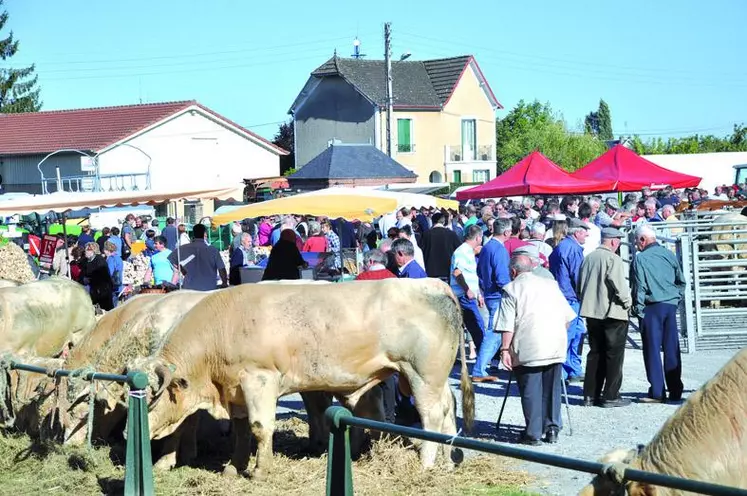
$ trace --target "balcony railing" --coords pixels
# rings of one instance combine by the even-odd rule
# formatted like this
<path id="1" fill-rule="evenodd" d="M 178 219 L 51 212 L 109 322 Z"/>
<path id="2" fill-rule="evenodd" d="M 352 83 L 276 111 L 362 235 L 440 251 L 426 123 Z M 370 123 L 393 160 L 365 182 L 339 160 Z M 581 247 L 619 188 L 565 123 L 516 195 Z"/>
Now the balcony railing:
<path id="1" fill-rule="evenodd" d="M 136 191 L 141 189 L 150 190 L 150 172 L 137 173 L 110 174 L 69 176 L 54 178 L 44 178 L 42 181 L 42 192 L 46 194 L 54 192 L 96 192 L 119 191 Z M 139 182 L 144 184 L 138 186 Z"/>
<path id="2" fill-rule="evenodd" d="M 400 153 L 414 153 L 415 151 L 415 145 L 411 143 L 412 144 L 397 144 L 397 152 Z"/>
<path id="3" fill-rule="evenodd" d="M 495 161 L 494 154 L 494 149 L 493 145 L 478 145 L 476 150 L 469 150 L 460 145 L 454 146 L 445 146 L 445 162 L 478 162 L 482 161 L 489 162 Z"/>

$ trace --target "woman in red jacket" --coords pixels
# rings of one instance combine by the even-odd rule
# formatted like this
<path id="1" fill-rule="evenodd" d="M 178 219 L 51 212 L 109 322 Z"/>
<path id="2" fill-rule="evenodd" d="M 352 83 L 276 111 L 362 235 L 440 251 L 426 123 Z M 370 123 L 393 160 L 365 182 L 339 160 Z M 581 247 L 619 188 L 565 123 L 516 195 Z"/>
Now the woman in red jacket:
<path id="1" fill-rule="evenodd" d="M 303 246 L 302 252 L 317 252 L 319 253 L 327 251 L 327 242 L 325 236 L 321 234 L 321 227 L 319 223 L 315 221 L 311 221 L 309 224 L 309 230 L 310 234 Z"/>

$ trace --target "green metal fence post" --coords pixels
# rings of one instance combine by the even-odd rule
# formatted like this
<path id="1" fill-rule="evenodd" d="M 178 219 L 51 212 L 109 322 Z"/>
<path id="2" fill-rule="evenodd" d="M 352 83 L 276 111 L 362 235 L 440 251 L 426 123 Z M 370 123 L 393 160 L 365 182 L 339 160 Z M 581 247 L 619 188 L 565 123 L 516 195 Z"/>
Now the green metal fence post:
<path id="1" fill-rule="evenodd" d="M 352 417 L 352 412 L 342 407 L 332 407 L 327 409 L 325 415 L 330 424 L 330 435 L 327 467 L 326 496 L 353 496 L 352 466 L 349 436 L 349 426 L 341 424 L 340 419 L 344 417 Z"/>
<path id="2" fill-rule="evenodd" d="M 148 422 L 148 410 L 145 389 L 148 385 L 148 375 L 135 371 L 128 373 L 129 396 L 128 411 L 126 460 L 125 483 L 125 496 L 149 496 L 154 493 L 151 452 L 150 445 L 150 436 Z"/>

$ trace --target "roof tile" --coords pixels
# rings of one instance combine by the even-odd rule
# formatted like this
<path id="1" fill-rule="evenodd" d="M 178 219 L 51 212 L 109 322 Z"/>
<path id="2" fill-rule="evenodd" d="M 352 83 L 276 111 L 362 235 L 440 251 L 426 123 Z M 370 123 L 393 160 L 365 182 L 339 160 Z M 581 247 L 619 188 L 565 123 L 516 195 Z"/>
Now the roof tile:
<path id="1" fill-rule="evenodd" d="M 242 130 L 282 154 L 289 153 L 261 137 L 223 117 L 193 100 L 184 101 L 66 110 L 13 114 L 0 114 L 0 155 L 42 154 L 64 149 L 74 149 L 88 151 L 99 151 L 140 131 L 178 112 L 194 106 Z"/>
<path id="2" fill-rule="evenodd" d="M 389 178 L 414 178 L 418 176 L 400 164 L 372 145 L 366 144 L 333 144 L 287 178 L 292 179 L 347 179 L 351 178 L 362 179 Z"/>

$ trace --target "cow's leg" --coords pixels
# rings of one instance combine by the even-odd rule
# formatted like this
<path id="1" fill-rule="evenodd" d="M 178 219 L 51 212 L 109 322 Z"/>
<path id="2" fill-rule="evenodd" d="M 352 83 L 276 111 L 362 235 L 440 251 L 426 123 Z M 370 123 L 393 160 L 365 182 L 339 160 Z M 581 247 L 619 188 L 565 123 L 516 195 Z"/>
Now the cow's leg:
<path id="1" fill-rule="evenodd" d="M 183 434 L 182 425 L 171 434 L 164 438 L 161 448 L 161 456 L 153 467 L 157 470 L 166 471 L 175 467 L 177 463 L 177 452 L 179 447 L 181 435 Z"/>
<path id="2" fill-rule="evenodd" d="M 269 471 L 272 463 L 272 439 L 274 430 L 279 386 L 279 380 L 276 375 L 265 372 L 257 372 L 250 374 L 245 374 L 241 379 L 241 384 L 245 399 L 248 415 L 249 426 L 257 444 L 256 464 L 251 474 L 253 478 L 263 479 Z"/>
<path id="3" fill-rule="evenodd" d="M 249 423 L 247 418 L 242 418 L 232 417 L 231 421 L 232 425 L 232 434 L 234 443 L 234 447 L 230 462 L 224 467 L 223 476 L 235 476 L 243 472 L 247 469 L 249 462 L 251 446 L 251 435 L 249 429 Z"/>
<path id="4" fill-rule="evenodd" d="M 444 414 L 444 418 L 441 430 L 443 434 L 454 436 L 458 435 L 456 420 L 456 400 L 447 380 L 444 386 L 441 398 L 441 404 Z M 443 444 L 445 458 L 453 462 L 460 463 L 463 458 L 463 451 L 459 448 L 453 448 Z"/>
<path id="5" fill-rule="evenodd" d="M 380 387 L 374 387 L 363 394 L 354 406 L 349 403 L 346 398 L 343 402 L 347 408 L 351 409 L 355 416 L 368 419 L 382 422 L 385 420 L 383 402 L 383 395 Z M 365 429 L 352 427 L 350 431 L 350 435 L 351 455 L 356 458 L 362 453 L 365 442 Z M 377 439 L 381 437 L 380 431 L 372 431 L 372 437 Z"/>
<path id="6" fill-rule="evenodd" d="M 332 395 L 325 392 L 303 392 L 301 395 L 307 415 L 307 419 L 309 426 L 309 451 L 314 454 L 319 454 L 323 453 L 328 442 L 329 434 L 329 428 L 324 418 L 324 412 L 332 403 Z"/>
<path id="7" fill-rule="evenodd" d="M 445 409 L 449 407 L 443 404 L 444 390 L 443 383 L 437 385 L 432 383 L 425 382 L 423 378 L 409 365 L 404 366 L 402 372 L 407 378 L 412 389 L 416 408 L 421 417 L 423 429 L 436 432 L 441 432 L 446 414 Z M 429 468 L 434 466 L 439 447 L 437 443 L 423 440 L 420 450 L 421 462 L 424 468 Z"/>

